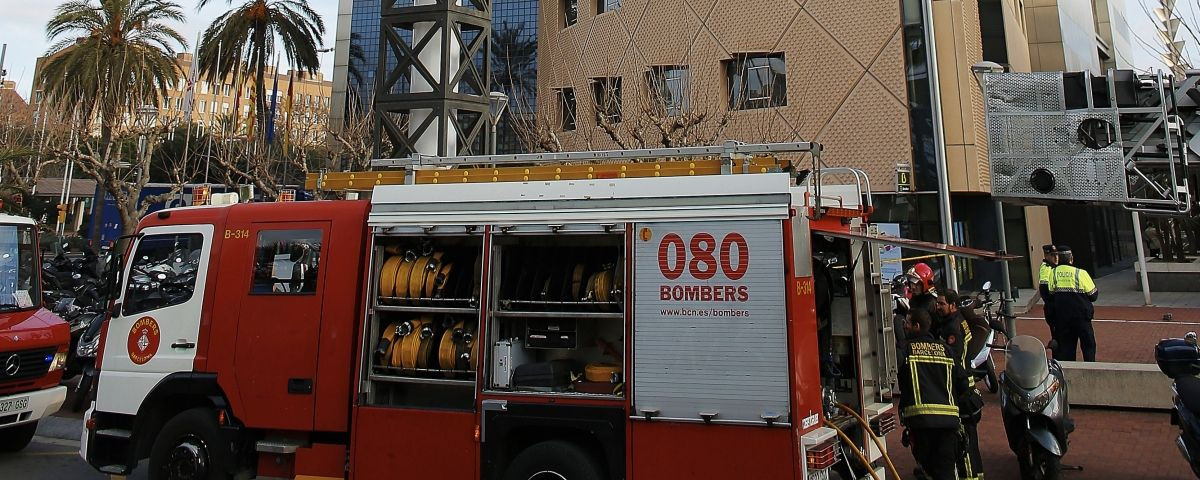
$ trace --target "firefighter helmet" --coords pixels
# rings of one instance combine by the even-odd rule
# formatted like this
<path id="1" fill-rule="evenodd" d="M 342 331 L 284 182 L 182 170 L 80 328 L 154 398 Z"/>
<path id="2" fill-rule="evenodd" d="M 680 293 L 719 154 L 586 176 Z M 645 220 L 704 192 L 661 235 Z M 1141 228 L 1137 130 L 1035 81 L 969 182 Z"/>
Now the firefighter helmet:
<path id="1" fill-rule="evenodd" d="M 923 291 L 929 291 L 932 289 L 934 281 L 934 272 L 926 263 L 918 263 L 910 268 L 907 273 L 912 283 L 920 283 L 923 287 Z"/>

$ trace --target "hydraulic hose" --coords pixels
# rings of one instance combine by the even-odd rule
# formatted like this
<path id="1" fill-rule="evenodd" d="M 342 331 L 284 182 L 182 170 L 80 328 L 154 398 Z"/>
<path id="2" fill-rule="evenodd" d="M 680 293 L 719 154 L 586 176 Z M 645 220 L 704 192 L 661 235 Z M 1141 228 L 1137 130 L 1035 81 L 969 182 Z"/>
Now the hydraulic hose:
<path id="1" fill-rule="evenodd" d="M 880 439 L 870 427 L 869 423 L 857 412 L 847 405 L 840 403 L 834 403 L 839 409 L 850 414 L 856 418 L 862 427 L 868 434 L 879 450 L 895 480 L 901 480 L 898 470 L 893 463 L 887 450 Z"/>
<path id="2" fill-rule="evenodd" d="M 826 418 L 823 422 L 825 426 L 833 429 L 841 440 L 845 443 L 858 459 L 867 469 L 873 480 L 881 480 L 872 468 L 870 463 L 862 452 L 845 433 L 845 432 L 827 419 Z"/>

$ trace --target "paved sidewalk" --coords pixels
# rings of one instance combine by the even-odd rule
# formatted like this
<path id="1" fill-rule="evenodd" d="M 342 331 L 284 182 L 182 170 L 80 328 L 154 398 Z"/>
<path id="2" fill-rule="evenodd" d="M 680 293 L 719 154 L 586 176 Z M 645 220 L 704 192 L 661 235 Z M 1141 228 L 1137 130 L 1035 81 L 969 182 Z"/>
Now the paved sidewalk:
<path id="1" fill-rule="evenodd" d="M 1194 478 L 1187 464 L 1173 443 L 1179 430 L 1170 424 L 1169 413 L 1073 408 L 1071 413 L 1077 424 L 1076 431 L 1069 436 L 1070 446 L 1063 463 L 1084 467 L 1084 471 L 1065 471 L 1062 480 L 1104 480 L 1113 479 L 1182 480 Z M 1008 446 L 1000 414 L 997 395 L 984 394 L 987 404 L 979 430 L 980 443 L 984 466 L 985 478 L 992 480 L 1020 479 L 1016 458 Z M 888 450 L 903 479 L 912 479 L 915 465 L 911 452 L 900 444 L 900 431 L 888 436 Z"/>

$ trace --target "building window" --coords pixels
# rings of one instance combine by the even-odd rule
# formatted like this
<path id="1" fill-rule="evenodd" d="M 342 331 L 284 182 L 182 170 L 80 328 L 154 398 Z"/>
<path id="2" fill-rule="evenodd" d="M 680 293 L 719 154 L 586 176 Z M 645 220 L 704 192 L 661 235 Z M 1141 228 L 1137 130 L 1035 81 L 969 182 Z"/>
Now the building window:
<path id="1" fill-rule="evenodd" d="M 562 0 L 562 4 L 564 23 L 564 27 L 568 27 L 576 24 L 578 20 L 578 0 Z"/>
<path id="2" fill-rule="evenodd" d="M 621 4 L 621 0 L 597 0 L 597 10 L 598 14 L 613 11 L 619 8 Z"/>
<path id="3" fill-rule="evenodd" d="M 730 90 L 730 108 L 738 110 L 787 106 L 786 87 L 786 66 L 783 54 L 747 54 L 728 62 L 727 68 Z"/>
<path id="4" fill-rule="evenodd" d="M 164 109 L 169 110 L 171 109 L 172 102 L 170 101 L 173 100 L 169 97 L 164 97 Z"/>
<path id="5" fill-rule="evenodd" d="M 206 101 L 201 100 L 199 103 L 199 112 L 203 113 L 204 112 L 205 112 L 206 105 Z"/>
<path id="6" fill-rule="evenodd" d="M 576 100 L 575 93 L 573 88 L 563 88 L 557 90 L 557 94 L 560 108 L 560 128 L 564 131 L 572 131 L 576 129 Z"/>
<path id="7" fill-rule="evenodd" d="M 592 78 L 591 81 L 596 108 L 597 120 L 598 124 L 603 123 L 604 119 L 607 119 L 607 123 L 621 123 L 621 77 Z"/>
<path id="8" fill-rule="evenodd" d="M 650 88 L 651 97 L 659 108 L 667 114 L 672 116 L 679 115 L 688 108 L 689 96 L 689 71 L 687 66 L 654 66 L 648 73 L 648 84 Z"/>
<path id="9" fill-rule="evenodd" d="M 259 233 L 254 265 L 252 294 L 310 294 L 316 292 L 323 232 L 319 230 L 264 230 Z"/>

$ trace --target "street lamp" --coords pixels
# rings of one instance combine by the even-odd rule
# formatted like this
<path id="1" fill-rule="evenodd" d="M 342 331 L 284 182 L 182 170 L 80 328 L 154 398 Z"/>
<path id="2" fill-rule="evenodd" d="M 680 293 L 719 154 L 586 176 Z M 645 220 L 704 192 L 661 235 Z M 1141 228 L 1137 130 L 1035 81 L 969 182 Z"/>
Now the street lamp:
<path id="1" fill-rule="evenodd" d="M 491 147 L 490 154 L 497 154 L 498 123 L 508 104 L 509 98 L 504 92 L 493 91 L 488 94 L 489 102 L 489 111 L 491 115 Z"/>
<path id="2" fill-rule="evenodd" d="M 1008 261 L 1001 260 L 1002 300 L 1001 311 L 1005 318 L 1003 319 L 1010 334 L 1015 335 L 1016 331 L 1015 319 L 1012 315 L 1013 292 Z M 982 95 L 986 96 L 986 92 L 981 79 L 984 74 L 1001 74 L 1007 72 L 1007 67 L 998 63 L 989 61 L 980 61 L 970 68 L 981 89 Z M 1007 253 L 1006 229 L 1002 202 L 994 197 L 994 204 L 999 250 Z"/>

